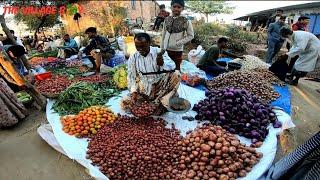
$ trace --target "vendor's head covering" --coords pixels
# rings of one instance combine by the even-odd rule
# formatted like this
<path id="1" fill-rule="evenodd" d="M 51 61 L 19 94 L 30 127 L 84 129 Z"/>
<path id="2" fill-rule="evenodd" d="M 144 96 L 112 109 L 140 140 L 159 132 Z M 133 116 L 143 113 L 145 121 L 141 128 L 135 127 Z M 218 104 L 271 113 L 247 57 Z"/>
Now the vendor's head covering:
<path id="1" fill-rule="evenodd" d="M 171 2 L 171 6 L 176 3 L 181 5 L 183 8 L 185 5 L 184 0 L 172 0 Z"/>
<path id="2" fill-rule="evenodd" d="M 306 19 L 310 19 L 310 17 L 304 16 L 300 16 L 298 19 L 298 21 L 305 20 Z"/>
<path id="3" fill-rule="evenodd" d="M 10 46 L 7 50 L 8 53 L 10 50 L 15 57 L 19 57 L 25 54 L 26 54 L 25 49 L 23 46 L 19 45 L 14 45 Z"/>

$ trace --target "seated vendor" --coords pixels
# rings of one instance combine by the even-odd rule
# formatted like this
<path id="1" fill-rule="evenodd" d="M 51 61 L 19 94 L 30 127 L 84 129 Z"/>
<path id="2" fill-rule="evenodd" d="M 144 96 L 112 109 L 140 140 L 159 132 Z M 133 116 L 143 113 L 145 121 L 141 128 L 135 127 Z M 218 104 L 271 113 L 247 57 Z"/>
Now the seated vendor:
<path id="1" fill-rule="evenodd" d="M 217 45 L 213 45 L 210 49 L 207 50 L 200 60 L 198 65 L 197 66 L 201 69 L 205 71 L 206 73 L 211 74 L 215 76 L 225 72 L 226 71 L 225 67 L 222 66 L 217 62 L 218 58 L 224 57 L 239 58 L 243 58 L 241 57 L 240 57 L 227 51 L 227 45 L 228 39 L 224 37 L 220 38 L 219 38 L 217 42 Z"/>
<path id="2" fill-rule="evenodd" d="M 22 60 L 21 59 L 21 55 L 22 57 L 25 53 L 26 55 L 25 48 L 23 46 L 17 45 L 5 45 L 3 47 L 5 51 L 2 51 L 2 57 L 6 58 L 10 58 L 13 62 L 18 71 L 21 75 L 25 75 L 25 68 Z"/>
<path id="3" fill-rule="evenodd" d="M 96 71 L 96 73 L 100 73 L 100 68 L 102 61 L 107 62 L 111 59 L 115 52 L 111 47 L 111 45 L 107 38 L 104 37 L 97 34 L 97 31 L 95 27 L 89 27 L 85 32 L 88 36 L 90 39 L 89 43 L 85 48 L 85 49 L 79 52 L 79 56 L 83 53 L 84 53 L 89 56 L 88 57 L 88 58 L 93 65 L 93 67 Z"/>
<path id="4" fill-rule="evenodd" d="M 173 96 L 177 94 L 177 90 L 179 86 L 180 82 L 180 73 L 177 71 L 169 70 L 164 62 L 162 55 L 163 55 L 163 51 L 160 52 L 160 49 L 155 47 L 150 47 L 151 39 L 149 35 L 145 33 L 140 33 L 135 36 L 134 40 L 137 51 L 129 58 L 128 62 L 128 88 L 131 94 L 131 98 L 132 102 L 136 102 L 139 95 L 144 95 L 148 97 L 150 101 L 152 101 L 157 104 L 163 104 L 159 107 L 167 107 L 169 99 Z"/>
<path id="5" fill-rule="evenodd" d="M 3 78 L 5 82 L 9 85 L 12 90 L 17 91 L 21 88 L 20 87 L 24 86 L 24 81 L 22 78 L 25 73 L 24 65 L 23 64 L 20 58 L 24 53 L 25 52 L 23 47 L 19 45 L 14 45 L 10 46 L 4 46 L 5 51 L 1 51 L 0 56 L 0 74 Z"/>
<path id="6" fill-rule="evenodd" d="M 17 97 L 14 93 L 19 91 L 25 87 L 25 81 L 22 75 L 22 73 L 17 71 L 17 70 L 21 71 L 21 67 L 23 67 L 22 63 L 17 57 L 24 55 L 24 48 L 19 45 L 13 45 L 9 47 L 6 51 L 1 51 L 0 56 L 0 116 L 1 114 L 0 123 L 0 129 L 12 126 L 22 119 L 28 114 L 26 109 L 22 103 L 18 101 Z"/>
<path id="7" fill-rule="evenodd" d="M 75 55 L 78 53 L 78 46 L 75 40 L 71 38 L 70 38 L 69 34 L 65 34 L 64 37 L 64 43 L 62 47 L 61 48 L 63 49 L 65 56 L 65 58 L 69 58 L 70 56 Z"/>

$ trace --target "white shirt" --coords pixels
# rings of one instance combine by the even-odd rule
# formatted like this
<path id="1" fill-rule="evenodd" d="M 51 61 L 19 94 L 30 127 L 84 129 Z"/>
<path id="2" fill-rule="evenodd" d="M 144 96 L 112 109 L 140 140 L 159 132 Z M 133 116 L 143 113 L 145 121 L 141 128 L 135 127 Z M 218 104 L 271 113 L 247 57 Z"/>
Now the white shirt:
<path id="1" fill-rule="evenodd" d="M 17 45 L 23 46 L 24 48 L 24 46 L 21 39 L 18 37 L 17 37 L 16 41 Z"/>
<path id="2" fill-rule="evenodd" d="M 292 37 L 292 41 L 293 45 L 289 52 L 288 51 L 288 56 L 291 58 L 297 55 L 299 55 L 299 57 L 296 62 L 294 66 L 295 70 L 306 72 L 310 72 L 320 65 L 320 41 L 316 36 L 311 33 L 303 31 L 294 31 Z"/>
<path id="3" fill-rule="evenodd" d="M 130 92 L 130 93 L 137 92 L 147 95 L 150 95 L 152 87 L 152 85 L 160 80 L 165 74 L 158 74 L 142 75 L 142 73 L 155 72 L 163 70 L 168 70 L 172 69 L 167 66 L 168 61 L 164 61 L 164 65 L 162 66 L 158 66 L 156 61 L 157 55 L 160 51 L 160 49 L 155 47 L 150 47 L 150 51 L 148 55 L 145 57 L 141 55 L 138 51 L 131 55 L 127 63 L 128 71 L 128 88 Z"/>

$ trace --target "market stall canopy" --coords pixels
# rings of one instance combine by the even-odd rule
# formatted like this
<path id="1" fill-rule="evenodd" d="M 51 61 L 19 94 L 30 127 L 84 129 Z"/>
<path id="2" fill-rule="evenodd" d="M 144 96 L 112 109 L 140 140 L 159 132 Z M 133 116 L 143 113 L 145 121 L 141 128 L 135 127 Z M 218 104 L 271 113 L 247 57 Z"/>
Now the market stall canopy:
<path id="1" fill-rule="evenodd" d="M 245 21 L 249 19 L 247 18 L 251 18 L 256 16 L 261 17 L 267 17 L 274 13 L 276 9 L 282 9 L 285 11 L 283 12 L 294 10 L 308 9 L 315 8 L 315 9 L 318 8 L 318 12 L 320 15 L 320 2 L 311 2 L 313 3 L 309 3 L 294 5 L 289 6 L 274 8 L 265 10 L 252 13 L 249 14 L 244 16 L 239 17 L 233 20 L 240 20 Z"/>

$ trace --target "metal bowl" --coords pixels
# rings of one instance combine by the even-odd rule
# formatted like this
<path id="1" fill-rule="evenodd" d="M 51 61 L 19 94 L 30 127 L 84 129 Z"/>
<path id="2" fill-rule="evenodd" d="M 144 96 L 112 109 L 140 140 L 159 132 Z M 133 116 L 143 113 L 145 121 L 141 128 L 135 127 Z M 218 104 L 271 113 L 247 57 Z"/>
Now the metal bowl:
<path id="1" fill-rule="evenodd" d="M 166 109 L 170 112 L 177 113 L 184 113 L 190 110 L 191 109 L 191 105 L 189 101 L 183 98 L 175 97 L 174 97 L 169 100 L 169 107 Z M 171 106 L 180 106 L 181 108 L 181 110 L 177 110 Z"/>
<path id="2" fill-rule="evenodd" d="M 229 71 L 232 71 L 241 69 L 242 65 L 240 63 L 230 62 L 229 62 L 227 66 Z"/>

